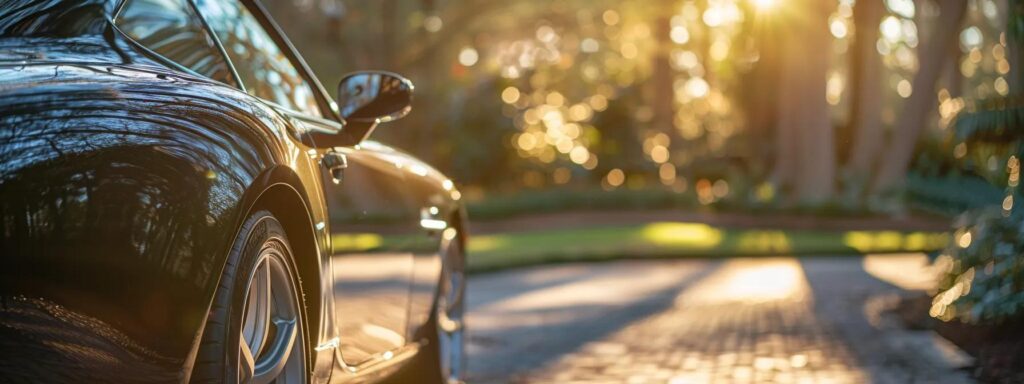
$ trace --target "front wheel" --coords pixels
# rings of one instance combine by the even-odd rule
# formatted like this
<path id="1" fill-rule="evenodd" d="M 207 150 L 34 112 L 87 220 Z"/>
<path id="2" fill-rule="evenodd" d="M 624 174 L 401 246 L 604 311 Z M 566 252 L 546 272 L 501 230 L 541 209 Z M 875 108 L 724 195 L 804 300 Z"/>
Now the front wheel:
<path id="1" fill-rule="evenodd" d="M 268 211 L 260 211 L 253 214 L 243 225 L 229 255 L 207 322 L 192 378 L 192 382 L 241 383 L 264 383 L 297 384 L 306 382 L 307 376 L 303 327 L 303 303 L 291 250 L 281 224 Z"/>
<path id="2" fill-rule="evenodd" d="M 464 269 L 465 260 L 462 251 L 462 246 L 456 237 L 447 249 L 443 259 L 443 267 L 438 288 L 438 294 L 430 321 L 423 329 L 425 342 L 412 368 L 399 375 L 394 382 L 401 383 L 457 384 L 464 382 L 465 357 L 464 352 L 464 341 L 465 327 L 464 316 L 466 283 Z"/>
<path id="3" fill-rule="evenodd" d="M 465 323 L 464 319 L 465 309 L 465 291 L 466 285 L 464 264 L 465 260 L 462 250 L 461 242 L 456 238 L 450 245 L 447 256 L 444 261 L 437 304 L 434 317 L 436 348 L 441 379 L 446 384 L 462 383 L 464 379 L 465 359 L 464 349 Z"/>

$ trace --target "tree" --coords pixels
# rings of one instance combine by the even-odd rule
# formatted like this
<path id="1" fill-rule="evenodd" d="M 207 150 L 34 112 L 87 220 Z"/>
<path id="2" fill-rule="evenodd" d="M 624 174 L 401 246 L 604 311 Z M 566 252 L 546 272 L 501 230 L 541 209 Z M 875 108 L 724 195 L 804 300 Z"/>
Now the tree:
<path id="1" fill-rule="evenodd" d="M 738 95 L 742 103 L 745 119 L 745 126 L 748 139 L 753 145 L 747 149 L 753 152 L 751 156 L 757 162 L 770 162 L 772 148 L 760 144 L 770 142 L 778 122 L 779 104 L 779 80 L 781 56 L 778 47 L 780 41 L 778 24 L 772 17 L 770 10 L 759 11 L 753 2 L 742 2 L 745 14 L 742 36 L 748 36 L 747 48 L 756 48 L 756 64 L 743 75 L 741 82 L 751 92 L 742 92 Z"/>
<path id="2" fill-rule="evenodd" d="M 854 132 L 852 152 L 846 169 L 851 180 L 859 185 L 867 183 L 875 166 L 876 157 L 884 141 L 884 134 L 881 116 L 883 94 L 882 74 L 883 70 L 881 58 L 875 49 L 879 34 L 879 26 L 885 14 L 884 4 L 880 1 L 863 1 L 856 4 L 854 11 L 854 21 L 856 34 L 854 38 L 851 64 L 851 79 L 849 83 L 853 85 L 851 122 Z"/>
<path id="3" fill-rule="evenodd" d="M 935 89 L 951 44 L 955 44 L 966 9 L 967 2 L 963 0 L 940 0 L 939 5 L 940 14 L 929 39 L 925 41 L 918 55 L 919 69 L 913 80 L 913 93 L 904 105 L 888 147 L 884 153 L 879 171 L 873 182 L 872 192 L 879 194 L 902 188 L 908 170 L 915 146 L 927 120 L 928 115 L 935 103 Z"/>
<path id="4" fill-rule="evenodd" d="M 829 115 L 829 106 L 826 99 L 826 86 L 832 40 L 826 20 L 835 5 L 815 0 L 798 0 L 793 3 L 784 23 L 781 43 L 783 56 L 780 86 L 780 120 L 777 138 L 777 162 L 776 176 L 782 185 L 791 185 L 800 202 L 814 204 L 821 203 L 834 196 L 835 168 L 834 132 Z"/>
<path id="5" fill-rule="evenodd" d="M 678 131 L 675 127 L 675 92 L 673 87 L 674 75 L 670 62 L 670 55 L 672 42 L 669 38 L 671 27 L 670 19 L 666 14 L 657 18 L 654 28 L 658 43 L 654 56 L 652 66 L 653 73 L 650 80 L 653 97 L 651 101 L 653 113 L 653 124 L 655 129 L 668 135 L 673 143 L 680 143 Z"/>

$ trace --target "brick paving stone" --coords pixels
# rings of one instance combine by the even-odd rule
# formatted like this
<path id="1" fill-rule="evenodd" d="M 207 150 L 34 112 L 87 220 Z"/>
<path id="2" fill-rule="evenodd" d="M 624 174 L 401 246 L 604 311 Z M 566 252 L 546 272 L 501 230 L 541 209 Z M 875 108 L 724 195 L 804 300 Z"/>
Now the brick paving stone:
<path id="1" fill-rule="evenodd" d="M 633 324 L 603 340 L 585 344 L 581 349 L 558 360 L 551 366 L 524 377 L 522 381 L 531 383 L 598 382 L 638 383 L 732 383 L 757 382 L 800 383 L 804 382 L 859 383 L 868 381 L 848 348 L 837 340 L 838 336 L 821 322 L 813 311 L 812 303 L 805 300 L 777 300 L 764 303 L 705 305 L 689 306 L 682 304 L 657 315 Z"/>
<path id="2" fill-rule="evenodd" d="M 666 297 L 659 310 L 622 324 L 616 330 L 593 337 L 568 351 L 549 356 L 547 363 L 516 371 L 502 379 L 484 382 L 540 383 L 669 383 L 966 383 L 966 374 L 923 363 L 912 351 L 894 349 L 888 344 L 886 334 L 868 324 L 863 312 L 865 300 L 873 295 L 901 290 L 866 274 L 861 266 L 860 258 L 822 259 L 810 263 L 791 258 L 771 259 L 734 259 L 715 267 L 692 284 L 681 286 L 674 296 Z M 543 355 L 543 345 L 556 346 L 560 341 L 556 334 L 524 351 Z"/>

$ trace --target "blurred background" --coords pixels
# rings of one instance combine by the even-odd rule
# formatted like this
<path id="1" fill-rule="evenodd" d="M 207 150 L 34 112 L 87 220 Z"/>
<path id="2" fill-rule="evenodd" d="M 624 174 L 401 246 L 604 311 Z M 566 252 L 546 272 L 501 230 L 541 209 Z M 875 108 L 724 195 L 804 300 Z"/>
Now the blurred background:
<path id="1" fill-rule="evenodd" d="M 944 332 L 1008 336 L 1007 324 L 1019 324 L 1024 303 L 1024 228 L 1017 206 L 1024 110 L 1021 38 L 1024 34 L 1024 1 L 1010 0 L 265 0 L 267 7 L 330 91 L 348 71 L 380 69 L 403 73 L 417 85 L 414 113 L 379 129 L 372 138 L 424 158 L 457 181 L 473 223 L 469 267 L 475 273 L 554 262 L 631 258 L 867 254 L 914 251 L 929 254 L 905 273 L 935 277 L 902 307 L 920 307 L 921 323 L 960 324 Z M 993 378 L 1022 361 L 986 361 L 983 336 L 957 343 L 979 356 Z M 874 269 L 858 266 L 875 277 L 899 275 L 904 262 Z M 995 351 L 1022 356 L 1020 341 Z M 498 378 L 516 369 L 479 368 Z"/>
<path id="2" fill-rule="evenodd" d="M 970 197 L 993 198 L 995 188 L 957 196 L 937 194 L 936 190 L 959 193 L 993 175 L 1005 182 L 1007 158 L 993 148 L 970 151 L 952 134 L 951 123 L 961 110 L 1005 98 L 1022 84 L 1012 65 L 1021 55 L 1007 29 L 1013 21 L 1007 0 L 895 0 L 875 1 L 745 0 L 555 0 L 389 0 L 371 1 L 319 0 L 268 0 L 272 12 L 330 92 L 346 72 L 369 69 L 391 70 L 411 78 L 418 88 L 414 115 L 377 132 L 374 138 L 424 158 L 457 180 L 479 219 L 534 210 L 663 206 L 721 211 L 806 210 L 824 214 L 894 213 L 948 200 L 970 205 Z M 900 191 L 905 198 L 881 199 Z"/>

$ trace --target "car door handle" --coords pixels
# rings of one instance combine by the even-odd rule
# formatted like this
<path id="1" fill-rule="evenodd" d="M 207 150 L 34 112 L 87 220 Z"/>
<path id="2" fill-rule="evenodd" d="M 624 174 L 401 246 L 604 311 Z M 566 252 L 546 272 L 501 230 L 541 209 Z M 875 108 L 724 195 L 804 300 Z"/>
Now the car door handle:
<path id="1" fill-rule="evenodd" d="M 322 166 L 329 172 L 335 184 L 340 183 L 343 179 L 344 171 L 348 166 L 347 158 L 344 154 L 336 152 L 326 152 L 321 161 Z"/>

